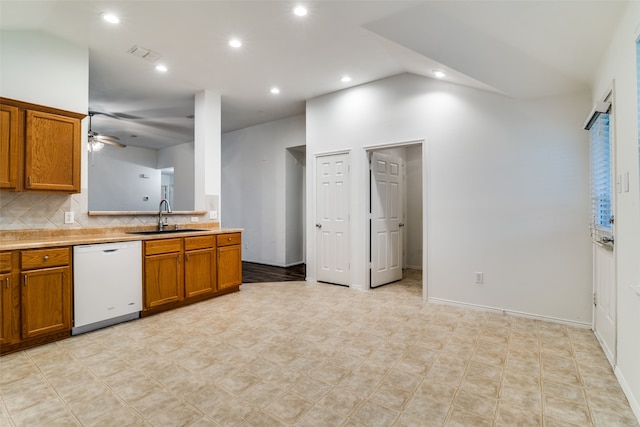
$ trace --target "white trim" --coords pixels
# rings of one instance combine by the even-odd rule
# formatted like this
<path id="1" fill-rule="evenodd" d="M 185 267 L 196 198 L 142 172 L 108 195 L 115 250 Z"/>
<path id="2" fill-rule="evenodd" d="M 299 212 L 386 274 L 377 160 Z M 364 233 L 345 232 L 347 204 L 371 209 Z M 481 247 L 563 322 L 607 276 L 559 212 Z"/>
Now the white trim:
<path id="1" fill-rule="evenodd" d="M 375 151 L 384 149 L 395 148 L 406 147 L 404 146 L 424 144 L 426 141 L 426 139 L 417 139 L 415 140 L 401 141 L 389 143 L 374 145 L 369 145 L 362 147 L 366 151 Z"/>
<path id="2" fill-rule="evenodd" d="M 640 423 L 640 403 L 635 399 L 634 392 L 629 385 L 625 379 L 621 370 L 617 367 L 613 370 L 623 391 L 627 398 L 629 404 L 633 412 L 639 423 Z"/>
<path id="3" fill-rule="evenodd" d="M 350 155 L 351 151 L 351 149 L 341 149 L 343 150 L 328 151 L 326 152 L 314 153 L 314 157 L 320 157 L 344 154 Z"/>
<path id="4" fill-rule="evenodd" d="M 430 247 L 428 238 L 430 229 L 429 225 L 431 216 L 429 210 L 429 198 L 430 190 L 428 186 L 430 182 L 428 178 L 430 171 L 429 158 L 429 146 L 427 138 L 403 141 L 374 145 L 368 145 L 363 147 L 367 155 L 367 161 L 369 161 L 370 152 L 384 149 L 404 147 L 414 145 L 421 145 L 422 149 L 422 201 L 423 205 L 422 214 L 422 226 L 423 231 L 422 240 L 423 264 L 420 270 L 427 271 L 427 275 L 422 274 L 422 298 L 423 302 L 428 302 L 428 286 L 431 269 L 428 268 L 428 256 Z M 370 284 L 370 275 L 366 274 L 365 285 L 365 289 L 371 289 Z M 366 248 L 370 247 L 370 233 L 367 231 Z M 365 264 L 368 269 L 369 261 L 367 260 Z M 367 173 L 370 173 L 369 167 L 366 167 Z"/>
<path id="5" fill-rule="evenodd" d="M 418 270 L 422 271 L 423 269 L 423 267 L 421 266 L 407 265 L 403 268 L 408 269 Z"/>
<path id="6" fill-rule="evenodd" d="M 438 298 L 429 298 L 427 302 L 437 304 L 447 305 L 464 308 L 474 308 L 482 311 L 486 311 L 500 314 L 509 315 L 531 319 L 556 323 L 588 329 L 591 329 L 591 324 L 586 322 L 580 322 L 549 316 L 538 315 L 509 309 L 502 309 L 494 307 L 461 302 Z"/>

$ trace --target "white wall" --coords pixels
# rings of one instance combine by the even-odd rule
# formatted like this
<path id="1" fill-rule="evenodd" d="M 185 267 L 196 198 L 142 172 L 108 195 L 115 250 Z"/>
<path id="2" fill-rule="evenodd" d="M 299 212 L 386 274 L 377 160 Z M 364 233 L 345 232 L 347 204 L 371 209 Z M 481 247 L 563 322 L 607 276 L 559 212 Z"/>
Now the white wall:
<path id="1" fill-rule="evenodd" d="M 194 194 L 194 144 L 192 142 L 165 148 L 158 150 L 158 162 L 157 167 L 160 169 L 170 167 L 174 167 L 174 196 L 172 208 L 177 211 L 181 211 L 193 210 L 195 205 Z"/>
<path id="2" fill-rule="evenodd" d="M 0 36 L 0 96 L 52 107 L 86 114 L 88 110 L 88 48 L 70 43 L 42 33 L 25 31 L 1 31 Z"/>
<path id="3" fill-rule="evenodd" d="M 640 324 L 640 296 L 632 290 L 631 286 L 640 287 L 640 199 L 638 153 L 638 91 L 637 87 L 635 41 L 640 34 L 640 2 L 630 2 L 627 10 L 604 58 L 595 81 L 593 91 L 594 101 L 604 94 L 611 82 L 615 80 L 615 164 L 615 172 L 617 176 L 629 173 L 630 191 L 617 194 L 616 203 L 616 221 L 615 230 L 618 315 L 617 363 L 616 373 L 636 415 L 640 420 L 640 342 L 639 338 Z"/>
<path id="4" fill-rule="evenodd" d="M 287 148 L 305 145 L 305 121 L 304 114 L 259 125 L 228 133 L 222 135 L 222 196 L 224 200 L 224 216 L 221 223 L 225 227 L 243 227 L 243 260 L 248 261 L 282 266 L 286 265 L 287 254 L 286 250 L 287 234 L 296 230 L 287 226 L 286 197 L 286 164 Z"/>
<path id="5" fill-rule="evenodd" d="M 160 200 L 161 180 L 161 172 L 157 167 L 158 150 L 129 146 L 125 148 L 119 148 L 105 145 L 102 150 L 94 154 L 93 165 L 90 157 L 88 186 L 89 190 L 88 205 L 90 211 L 157 211 Z M 141 174 L 149 177 L 142 179 Z"/>
<path id="6" fill-rule="evenodd" d="M 582 126 L 585 111 L 590 108 L 589 93 L 528 101 L 519 101 L 495 94 L 412 75 L 404 74 L 307 101 L 307 165 L 314 165 L 315 153 L 351 149 L 351 264 L 352 286 L 364 288 L 366 268 L 366 199 L 367 161 L 363 146 L 421 139 L 427 139 L 429 163 L 424 171 L 430 209 L 424 215 L 428 230 L 428 294 L 430 298 L 502 309 L 586 324 L 591 323 L 591 264 L 588 225 L 589 208 L 588 141 Z M 307 275 L 312 279 L 316 272 L 314 218 L 310 213 L 307 220 Z M 307 194 L 314 195 L 314 167 L 307 167 Z M 484 271 L 485 284 L 481 287 L 473 283 L 475 271 Z M 307 198 L 307 212 L 315 212 L 314 197 Z"/>

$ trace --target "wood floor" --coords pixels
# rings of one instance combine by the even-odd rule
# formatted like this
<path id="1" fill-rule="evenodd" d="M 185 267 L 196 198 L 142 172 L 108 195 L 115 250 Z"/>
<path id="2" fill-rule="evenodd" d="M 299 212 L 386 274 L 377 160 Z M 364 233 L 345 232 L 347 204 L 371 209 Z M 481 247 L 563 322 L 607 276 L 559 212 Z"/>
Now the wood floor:
<path id="1" fill-rule="evenodd" d="M 306 268 L 305 264 L 301 264 L 287 268 L 247 262 L 242 263 L 243 272 L 242 273 L 243 283 L 277 282 L 294 281 L 304 281 Z"/>

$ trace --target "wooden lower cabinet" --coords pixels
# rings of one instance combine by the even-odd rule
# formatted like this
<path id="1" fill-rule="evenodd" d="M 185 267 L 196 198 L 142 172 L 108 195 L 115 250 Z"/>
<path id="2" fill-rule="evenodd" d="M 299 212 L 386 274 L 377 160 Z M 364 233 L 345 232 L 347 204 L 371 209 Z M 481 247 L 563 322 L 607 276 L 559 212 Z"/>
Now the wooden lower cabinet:
<path id="1" fill-rule="evenodd" d="M 71 269 L 67 266 L 23 272 L 23 282 L 21 300 L 21 322 L 22 338 L 25 339 L 58 332 L 70 331 L 72 311 L 71 298 Z"/>
<path id="2" fill-rule="evenodd" d="M 219 290 L 241 285 L 242 281 L 242 265 L 241 242 L 241 233 L 229 233 L 227 234 L 221 234 L 217 235 L 217 262 L 218 268 L 217 277 Z"/>
<path id="3" fill-rule="evenodd" d="M 0 253 L 0 283 L 2 287 L 0 291 L 1 300 L 0 353 L 6 353 L 30 347 L 70 336 L 72 324 L 72 264 L 71 247 L 58 247 L 54 248 L 36 249 Z"/>
<path id="4" fill-rule="evenodd" d="M 13 296 L 17 293 L 14 291 L 16 278 L 12 271 L 12 260 L 13 254 L 10 252 L 4 252 L 0 254 L 0 345 L 5 345 L 13 343 L 17 337 L 15 326 L 17 323 L 15 303 L 15 299 Z"/>
<path id="5" fill-rule="evenodd" d="M 183 282 L 183 276 L 181 264 L 181 253 L 166 254 L 149 256 L 145 258 L 145 278 L 144 285 L 145 307 L 150 308 L 165 304 L 182 300 L 184 287 Z"/>
<path id="6" fill-rule="evenodd" d="M 21 251 L 20 257 L 21 271 L 21 339 L 27 339 L 59 332 L 71 331 L 72 322 L 72 293 L 71 246 L 61 248 L 50 248 Z"/>
<path id="7" fill-rule="evenodd" d="M 204 236 L 200 237 L 185 237 L 185 298 L 195 297 L 196 296 L 215 292 L 217 290 L 216 281 L 216 270 L 215 241 L 214 236 Z"/>
<path id="8" fill-rule="evenodd" d="M 241 233 L 236 233 L 153 240 L 144 242 L 144 303 L 143 314 L 150 314 L 201 300 L 239 289 L 241 282 Z"/>

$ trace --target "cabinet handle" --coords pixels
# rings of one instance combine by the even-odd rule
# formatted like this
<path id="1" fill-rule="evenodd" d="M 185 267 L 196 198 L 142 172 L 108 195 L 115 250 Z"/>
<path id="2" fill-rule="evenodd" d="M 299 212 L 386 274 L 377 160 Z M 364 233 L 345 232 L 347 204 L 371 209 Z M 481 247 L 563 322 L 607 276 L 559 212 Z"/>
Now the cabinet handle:
<path id="1" fill-rule="evenodd" d="M 24 275 L 24 286 L 27 286 L 27 282 L 28 278 L 27 280 L 27 275 Z"/>
<path id="2" fill-rule="evenodd" d="M 231 241 L 233 239 L 230 237 L 229 236 L 228 241 Z"/>
<path id="3" fill-rule="evenodd" d="M 48 254 L 47 256 L 46 254 L 43 258 L 44 261 L 47 261 L 49 258 Z"/>
<path id="4" fill-rule="evenodd" d="M 6 284 L 6 289 L 9 289 L 10 285 L 9 281 L 9 277 L 7 277 L 5 278 Z"/>
<path id="5" fill-rule="evenodd" d="M 181 255 L 178 255 L 177 259 L 177 263 L 179 264 L 181 260 Z"/>
<path id="6" fill-rule="evenodd" d="M 31 181 L 31 176 L 28 176 L 27 179 L 28 186 L 31 186 L 32 180 Z"/>
<path id="7" fill-rule="evenodd" d="M 186 261 L 187 262 L 189 262 L 189 254 L 187 254 L 185 255 Z"/>

